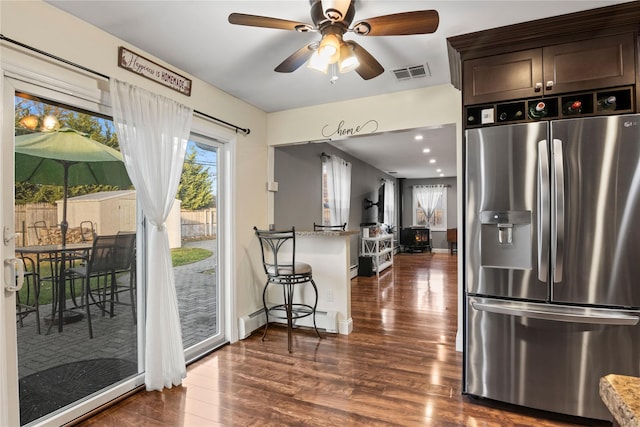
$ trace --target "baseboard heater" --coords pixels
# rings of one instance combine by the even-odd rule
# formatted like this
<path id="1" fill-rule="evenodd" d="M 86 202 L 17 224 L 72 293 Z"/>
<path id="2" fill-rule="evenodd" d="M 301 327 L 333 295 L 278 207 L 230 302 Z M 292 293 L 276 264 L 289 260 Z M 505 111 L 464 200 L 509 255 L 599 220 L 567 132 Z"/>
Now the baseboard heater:
<path id="1" fill-rule="evenodd" d="M 350 279 L 352 279 L 358 276 L 358 265 L 356 264 L 357 265 L 352 265 L 350 268 Z"/>
<path id="2" fill-rule="evenodd" d="M 264 312 L 264 307 L 247 315 L 243 316 L 239 319 L 239 339 L 244 339 L 250 336 L 253 331 L 265 325 L 266 319 Z M 326 332 L 331 333 L 338 333 L 337 312 L 333 311 L 316 311 L 316 324 L 318 329 L 322 329 Z M 313 320 L 311 316 L 296 320 L 295 324 L 298 326 L 313 327 Z M 273 319 L 274 322 L 286 324 L 286 319 Z"/>

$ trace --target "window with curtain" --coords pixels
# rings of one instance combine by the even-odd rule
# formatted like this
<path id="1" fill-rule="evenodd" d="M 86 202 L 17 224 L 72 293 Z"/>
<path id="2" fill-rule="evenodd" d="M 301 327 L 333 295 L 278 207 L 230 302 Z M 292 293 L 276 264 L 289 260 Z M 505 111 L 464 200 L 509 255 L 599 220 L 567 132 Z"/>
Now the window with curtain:
<path id="1" fill-rule="evenodd" d="M 422 226 L 427 227 L 434 231 L 445 231 L 447 227 L 447 187 L 443 185 L 421 185 L 413 187 L 413 222 L 414 226 Z"/>
<path id="2" fill-rule="evenodd" d="M 383 208 L 384 216 L 384 223 L 390 226 L 395 225 L 395 186 L 393 181 L 384 179 L 384 204 Z"/>
<path id="3" fill-rule="evenodd" d="M 341 158 L 334 155 L 330 156 L 322 155 L 322 211 L 323 225 L 334 225 L 348 223 L 350 208 L 351 176 L 351 164 Z"/>

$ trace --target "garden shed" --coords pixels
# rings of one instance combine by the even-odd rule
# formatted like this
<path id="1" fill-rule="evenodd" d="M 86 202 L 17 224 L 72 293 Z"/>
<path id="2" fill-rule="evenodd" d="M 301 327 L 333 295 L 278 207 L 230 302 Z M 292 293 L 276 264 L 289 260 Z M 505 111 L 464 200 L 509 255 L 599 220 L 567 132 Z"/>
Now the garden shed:
<path id="1" fill-rule="evenodd" d="M 80 227 L 82 222 L 91 221 L 95 232 L 101 235 L 115 234 L 120 231 L 136 231 L 136 190 L 120 190 L 115 191 L 100 192 L 69 198 L 67 206 L 67 220 L 70 228 Z M 167 226 L 170 248 L 177 248 L 181 246 L 181 228 L 180 211 L 181 201 L 176 199 L 167 221 Z M 57 201 L 58 217 L 62 219 L 62 201 Z"/>

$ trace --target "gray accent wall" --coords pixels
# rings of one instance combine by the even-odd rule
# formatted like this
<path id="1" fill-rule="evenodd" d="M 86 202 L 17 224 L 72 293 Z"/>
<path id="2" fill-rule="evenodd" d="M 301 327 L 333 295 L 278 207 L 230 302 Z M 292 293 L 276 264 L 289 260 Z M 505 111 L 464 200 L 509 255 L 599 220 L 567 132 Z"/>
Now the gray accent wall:
<path id="1" fill-rule="evenodd" d="M 378 190 L 383 178 L 396 181 L 396 189 L 398 184 L 395 178 L 326 143 L 305 144 L 280 147 L 274 148 L 274 178 L 278 185 L 278 190 L 274 195 L 274 226 L 278 229 L 294 226 L 300 230 L 313 230 L 313 222 L 322 223 L 322 208 L 321 204 L 322 176 L 321 154 L 336 155 L 352 164 L 351 206 L 347 229 L 359 231 L 361 222 L 377 222 L 377 206 L 365 209 L 365 199 L 378 202 Z M 355 234 L 351 239 L 351 266 L 358 265 L 359 239 Z"/>
<path id="2" fill-rule="evenodd" d="M 397 185 L 402 187 L 402 227 L 406 228 L 412 226 L 413 217 L 412 206 L 412 187 L 415 185 L 449 185 L 447 192 L 447 228 L 457 228 L 457 190 L 456 177 L 448 177 L 444 178 L 422 179 L 399 179 Z M 432 244 L 434 249 L 449 249 L 448 243 L 446 239 L 446 231 L 431 231 Z"/>

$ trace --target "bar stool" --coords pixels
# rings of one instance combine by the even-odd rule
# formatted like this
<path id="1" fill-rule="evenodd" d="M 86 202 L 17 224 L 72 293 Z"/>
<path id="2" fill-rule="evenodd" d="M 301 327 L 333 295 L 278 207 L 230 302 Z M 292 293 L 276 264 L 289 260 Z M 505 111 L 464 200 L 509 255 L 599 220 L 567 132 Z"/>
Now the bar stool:
<path id="1" fill-rule="evenodd" d="M 316 224 L 314 221 L 314 231 L 345 231 L 347 223 L 345 223 L 337 225 L 326 225 Z"/>
<path id="2" fill-rule="evenodd" d="M 312 316 L 314 329 L 319 338 L 321 337 L 316 324 L 316 310 L 318 298 L 318 293 L 316 285 L 312 277 L 312 268 L 308 263 L 295 262 L 295 227 L 290 230 L 274 231 L 258 230 L 260 229 L 253 227 L 261 246 L 263 267 L 267 276 L 267 281 L 263 290 L 263 303 L 266 316 L 266 322 L 263 334 L 262 341 L 266 336 L 269 324 L 269 316 L 279 319 L 287 319 L 288 350 L 291 354 L 291 346 L 292 330 L 297 319 Z M 311 283 L 315 294 L 313 305 L 293 302 L 295 288 L 306 283 Z M 282 286 L 283 296 L 283 303 L 268 307 L 266 300 L 267 292 L 270 284 Z M 284 253 L 280 251 L 286 243 L 292 251 Z"/>

